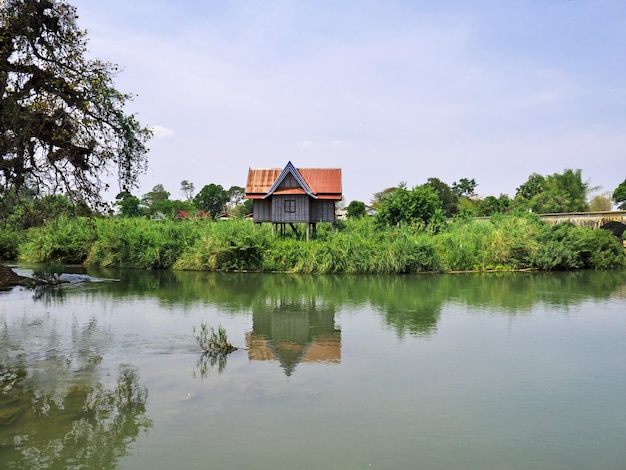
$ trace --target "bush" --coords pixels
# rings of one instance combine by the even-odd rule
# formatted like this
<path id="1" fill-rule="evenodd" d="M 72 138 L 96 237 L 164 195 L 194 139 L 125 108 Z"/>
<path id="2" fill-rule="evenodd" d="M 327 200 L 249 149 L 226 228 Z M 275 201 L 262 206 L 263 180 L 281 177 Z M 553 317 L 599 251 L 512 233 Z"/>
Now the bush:
<path id="1" fill-rule="evenodd" d="M 49 262 L 82 263 L 86 260 L 90 250 L 97 237 L 93 218 L 61 216 L 54 219 L 43 226 L 29 229 L 26 235 L 26 241 L 19 246 L 18 257 L 20 261 L 35 263 Z"/>
<path id="2" fill-rule="evenodd" d="M 262 268 L 265 254 L 270 242 L 271 233 L 267 226 L 259 226 L 245 220 L 232 220 L 232 221 L 204 224 L 194 243 L 186 248 L 174 265 L 174 269 L 221 270 L 258 270 Z"/>
<path id="3" fill-rule="evenodd" d="M 538 248 L 532 259 L 533 266 L 542 270 L 587 268 L 598 269 L 604 269 L 622 267 L 626 264 L 623 246 L 619 242 L 617 238 L 608 231 L 575 226 L 570 223 L 562 223 L 552 226 L 544 226 L 537 235 Z"/>
<path id="4" fill-rule="evenodd" d="M 0 259 L 7 260 L 13 260 L 17 259 L 18 255 L 18 250 L 19 244 L 21 237 L 21 233 L 17 231 L 8 228 L 6 229 L 0 229 Z"/>

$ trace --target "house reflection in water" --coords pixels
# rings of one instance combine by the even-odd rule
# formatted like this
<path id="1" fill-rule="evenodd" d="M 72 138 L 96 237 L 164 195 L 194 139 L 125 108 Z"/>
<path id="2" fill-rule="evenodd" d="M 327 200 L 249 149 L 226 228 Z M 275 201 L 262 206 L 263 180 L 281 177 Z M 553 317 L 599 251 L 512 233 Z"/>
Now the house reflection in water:
<path id="1" fill-rule="evenodd" d="M 291 376 L 298 363 L 316 363 L 339 364 L 341 359 L 341 330 L 335 326 L 334 307 L 317 305 L 316 299 L 304 299 L 294 300 L 276 299 L 270 305 L 256 306 L 253 310 L 253 329 L 245 335 L 250 360 L 268 361 L 275 360 L 279 362 L 287 376 Z"/>

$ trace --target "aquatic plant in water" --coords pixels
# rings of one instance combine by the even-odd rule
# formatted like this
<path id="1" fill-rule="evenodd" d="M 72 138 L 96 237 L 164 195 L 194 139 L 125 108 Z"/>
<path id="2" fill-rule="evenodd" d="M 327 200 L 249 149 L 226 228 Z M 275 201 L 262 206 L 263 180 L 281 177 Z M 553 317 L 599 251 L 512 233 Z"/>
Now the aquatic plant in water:
<path id="1" fill-rule="evenodd" d="M 228 341 L 227 335 L 225 329 L 220 325 L 216 331 L 213 327 L 209 327 L 205 322 L 202 322 L 199 333 L 196 333 L 196 326 L 193 327 L 194 336 L 198 344 L 201 348 L 203 352 L 196 366 L 200 373 L 201 377 L 206 377 L 209 369 L 213 369 L 217 365 L 218 371 L 221 374 L 226 365 L 228 354 L 238 349 Z"/>
<path id="2" fill-rule="evenodd" d="M 196 335 L 196 326 L 193 327 L 194 336 L 198 344 L 202 349 L 204 354 L 209 356 L 226 355 L 238 349 L 229 342 L 225 329 L 220 325 L 216 332 L 213 327 L 209 327 L 205 322 L 201 322 L 200 331 Z"/>

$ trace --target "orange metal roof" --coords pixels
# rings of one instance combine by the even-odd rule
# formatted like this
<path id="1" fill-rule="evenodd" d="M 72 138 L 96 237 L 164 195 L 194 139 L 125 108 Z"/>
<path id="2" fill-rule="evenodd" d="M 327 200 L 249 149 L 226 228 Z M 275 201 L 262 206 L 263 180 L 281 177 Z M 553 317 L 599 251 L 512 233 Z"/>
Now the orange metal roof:
<path id="1" fill-rule="evenodd" d="M 298 168 L 297 170 L 311 190 L 319 199 L 341 199 L 342 188 L 341 173 L 341 169 L 337 168 Z M 281 169 L 251 169 L 250 167 L 245 191 L 247 198 L 252 199 L 262 198 L 267 193 L 281 173 Z M 302 189 L 293 189 L 291 190 L 278 190 L 273 194 L 306 194 Z"/>

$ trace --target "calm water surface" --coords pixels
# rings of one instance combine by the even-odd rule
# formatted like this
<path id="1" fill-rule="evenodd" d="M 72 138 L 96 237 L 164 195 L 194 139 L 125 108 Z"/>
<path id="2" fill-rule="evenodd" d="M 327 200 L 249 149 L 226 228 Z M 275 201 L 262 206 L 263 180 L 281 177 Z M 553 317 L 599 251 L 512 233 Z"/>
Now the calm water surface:
<path id="1" fill-rule="evenodd" d="M 102 271 L 66 268 L 76 274 L 70 283 L 49 290 L 14 289 L 0 292 L 0 468 L 245 469 L 626 469 L 626 272 L 529 273 L 482 275 L 374 276 L 292 276 L 288 275 Z M 232 343 L 241 348 L 220 362 L 203 359 L 192 334 L 204 322 L 225 328 Z"/>

